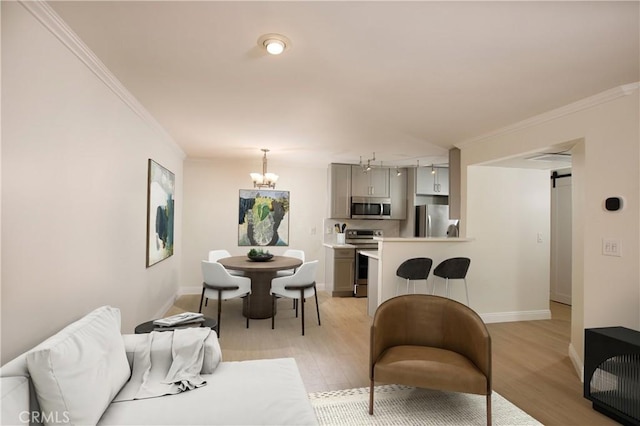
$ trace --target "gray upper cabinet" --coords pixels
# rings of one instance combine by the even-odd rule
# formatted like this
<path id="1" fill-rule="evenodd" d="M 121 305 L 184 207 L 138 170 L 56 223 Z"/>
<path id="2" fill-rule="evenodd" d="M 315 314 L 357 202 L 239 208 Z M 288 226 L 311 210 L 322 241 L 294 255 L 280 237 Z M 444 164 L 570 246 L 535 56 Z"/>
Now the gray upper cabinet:
<path id="1" fill-rule="evenodd" d="M 391 210 L 391 219 L 403 220 L 407 218 L 407 169 L 399 169 L 400 174 L 398 175 L 396 169 L 391 169 L 389 174 L 390 186 Z"/>
<path id="2" fill-rule="evenodd" d="M 336 219 L 346 219 L 350 218 L 351 197 L 351 164 L 330 164 L 328 170 L 328 186 L 329 206 L 328 217 Z"/>
<path id="3" fill-rule="evenodd" d="M 448 196 L 449 192 L 449 171 L 448 167 L 436 167 L 433 169 L 436 173 L 432 173 L 432 167 L 421 167 L 417 169 L 416 176 L 416 194 L 421 195 L 437 195 Z"/>
<path id="4" fill-rule="evenodd" d="M 331 163 L 328 168 L 328 217 L 334 219 L 349 219 L 351 215 L 351 196 L 391 198 L 391 219 L 404 220 L 407 215 L 407 182 L 408 170 L 404 168 L 400 169 L 400 175 L 396 174 L 396 168 L 374 168 L 365 174 L 360 166 L 356 165 Z"/>
<path id="5" fill-rule="evenodd" d="M 357 165 L 353 165 L 351 173 L 351 195 L 355 197 L 380 197 L 389 198 L 389 168 L 373 168 L 365 173 L 364 169 Z"/>

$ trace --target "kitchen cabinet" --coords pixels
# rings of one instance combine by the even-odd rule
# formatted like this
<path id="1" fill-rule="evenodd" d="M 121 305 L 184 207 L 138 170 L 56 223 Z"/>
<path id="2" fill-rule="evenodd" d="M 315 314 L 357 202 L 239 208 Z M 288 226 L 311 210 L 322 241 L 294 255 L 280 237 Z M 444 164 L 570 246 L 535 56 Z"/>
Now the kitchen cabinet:
<path id="1" fill-rule="evenodd" d="M 328 192 L 329 196 L 328 217 L 334 219 L 346 219 L 350 218 L 351 197 L 351 179 L 352 173 L 350 164 L 330 164 L 328 171 Z"/>
<path id="2" fill-rule="evenodd" d="M 391 213 L 391 219 L 403 220 L 407 218 L 407 179 L 408 171 L 405 167 L 401 169 L 391 169 L 389 178 L 390 182 Z"/>
<path id="3" fill-rule="evenodd" d="M 362 168 L 358 165 L 331 163 L 328 168 L 328 207 L 327 217 L 334 219 L 351 219 L 351 196 L 362 197 L 370 197 L 387 198 L 391 200 L 391 219 L 400 220 L 405 220 L 407 216 L 407 183 L 408 169 L 404 168 L 399 169 L 386 167 L 374 167 L 365 174 Z"/>
<path id="4" fill-rule="evenodd" d="M 352 165 L 351 184 L 351 195 L 357 197 L 378 197 L 389 198 L 389 177 L 390 173 L 389 168 L 376 167 L 372 167 L 371 170 L 365 172 L 363 168 L 358 165 Z"/>
<path id="5" fill-rule="evenodd" d="M 416 177 L 416 194 L 421 195 L 438 195 L 447 196 L 449 193 L 449 167 L 433 167 L 434 174 L 431 167 L 421 167 L 417 168 Z"/>
<path id="6" fill-rule="evenodd" d="M 327 291 L 334 297 L 344 296 L 349 297 L 353 296 L 355 277 L 355 248 L 344 248 L 326 247 L 325 252 L 325 286 Z"/>

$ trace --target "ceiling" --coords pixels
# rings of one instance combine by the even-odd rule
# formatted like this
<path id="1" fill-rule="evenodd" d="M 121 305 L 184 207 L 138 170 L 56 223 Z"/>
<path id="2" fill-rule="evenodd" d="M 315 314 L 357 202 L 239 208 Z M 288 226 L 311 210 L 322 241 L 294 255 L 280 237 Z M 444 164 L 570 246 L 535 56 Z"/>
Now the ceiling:
<path id="1" fill-rule="evenodd" d="M 325 166 L 330 162 L 356 162 L 373 157 L 387 165 L 421 165 L 446 162 L 448 149 L 467 140 L 623 84 L 640 81 L 639 2 L 562 2 L 306 1 L 140 1 L 52 1 L 50 5 L 157 120 L 191 158 L 261 158 L 261 148 L 270 148 L 269 161 Z M 256 43 L 261 35 L 274 32 L 286 35 L 293 44 L 283 55 L 269 56 Z"/>

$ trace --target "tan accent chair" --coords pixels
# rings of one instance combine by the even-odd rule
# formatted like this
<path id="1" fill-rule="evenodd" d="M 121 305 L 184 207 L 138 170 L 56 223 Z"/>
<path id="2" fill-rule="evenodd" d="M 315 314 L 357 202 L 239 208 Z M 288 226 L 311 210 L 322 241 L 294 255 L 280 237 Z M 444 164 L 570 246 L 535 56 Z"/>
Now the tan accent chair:
<path id="1" fill-rule="evenodd" d="M 430 295 L 413 294 L 394 297 L 384 302 L 377 308 L 371 328 L 370 353 L 370 391 L 369 414 L 373 414 L 375 382 L 404 385 L 439 390 L 486 395 L 487 425 L 491 425 L 491 338 L 484 323 L 477 313 L 465 305 L 447 298 Z"/>

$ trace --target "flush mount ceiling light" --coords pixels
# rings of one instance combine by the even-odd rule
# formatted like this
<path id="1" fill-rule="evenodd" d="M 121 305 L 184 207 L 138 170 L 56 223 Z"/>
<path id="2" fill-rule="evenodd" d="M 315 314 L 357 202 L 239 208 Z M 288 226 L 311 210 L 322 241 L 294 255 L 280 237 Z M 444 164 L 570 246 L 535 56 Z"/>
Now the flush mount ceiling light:
<path id="1" fill-rule="evenodd" d="M 258 45 L 266 50 L 269 54 L 274 55 L 278 55 L 282 53 L 291 46 L 290 40 L 286 37 L 280 34 L 270 33 L 261 36 L 258 40 Z"/>
<path id="2" fill-rule="evenodd" d="M 263 188 L 275 188 L 278 178 L 277 174 L 267 172 L 267 155 L 268 149 L 261 149 L 264 153 L 262 163 L 263 167 L 262 169 L 262 173 L 249 173 L 253 181 L 254 187 Z"/>

